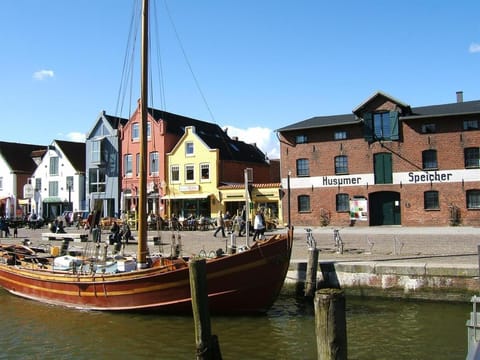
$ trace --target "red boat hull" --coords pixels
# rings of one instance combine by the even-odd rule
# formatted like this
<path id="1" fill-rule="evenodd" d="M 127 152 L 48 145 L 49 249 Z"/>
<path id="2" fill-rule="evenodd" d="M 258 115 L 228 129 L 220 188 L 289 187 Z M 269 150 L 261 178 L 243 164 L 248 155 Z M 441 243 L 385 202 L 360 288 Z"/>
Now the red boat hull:
<path id="1" fill-rule="evenodd" d="M 80 274 L 36 269 L 4 264 L 0 264 L 0 285 L 13 294 L 45 303 L 90 310 L 115 311 L 138 311 L 143 310 L 176 313 L 188 313 L 192 311 L 190 291 L 189 268 L 185 266 L 172 270 L 163 266 L 115 274 Z M 247 251 L 207 260 L 207 284 L 210 313 L 235 314 L 264 312 L 269 309 L 277 297 L 283 285 L 289 264 L 292 246 L 292 237 L 287 235 L 277 235 L 263 242 L 257 242 Z"/>

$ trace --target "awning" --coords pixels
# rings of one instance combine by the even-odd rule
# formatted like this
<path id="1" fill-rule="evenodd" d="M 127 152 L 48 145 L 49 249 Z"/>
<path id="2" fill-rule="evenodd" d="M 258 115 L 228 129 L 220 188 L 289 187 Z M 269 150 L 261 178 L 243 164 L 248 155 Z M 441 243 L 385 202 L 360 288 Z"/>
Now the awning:
<path id="1" fill-rule="evenodd" d="M 198 194 L 186 194 L 170 195 L 162 196 L 161 199 L 171 200 L 184 199 L 204 199 L 213 194 L 210 193 L 202 193 Z"/>
<path id="2" fill-rule="evenodd" d="M 63 203 L 64 201 L 59 197 L 47 197 L 41 200 L 45 203 Z"/>

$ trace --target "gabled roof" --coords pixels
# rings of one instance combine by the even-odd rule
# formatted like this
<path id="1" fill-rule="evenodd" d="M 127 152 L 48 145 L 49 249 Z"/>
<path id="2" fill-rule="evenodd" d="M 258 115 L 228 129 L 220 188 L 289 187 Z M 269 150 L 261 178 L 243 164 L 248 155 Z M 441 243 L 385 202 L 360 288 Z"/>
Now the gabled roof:
<path id="1" fill-rule="evenodd" d="M 400 117 L 405 120 L 428 117 L 455 116 L 457 115 L 480 114 L 480 100 L 476 100 L 476 101 L 458 102 L 446 104 L 434 105 L 412 108 L 412 112 L 407 116 Z"/>
<path id="2" fill-rule="evenodd" d="M 32 153 L 43 151 L 45 151 L 46 147 L 45 145 L 40 145 L 26 144 L 7 142 L 0 142 L 0 153 L 13 172 L 33 173 L 38 165 L 34 162 Z"/>
<path id="3" fill-rule="evenodd" d="M 480 100 L 463 102 L 459 102 L 410 108 L 410 106 L 399 101 L 381 92 L 377 92 L 365 102 L 352 111 L 358 114 L 366 106 L 376 97 L 381 96 L 386 97 L 407 111 L 399 119 L 403 120 L 411 120 L 423 118 L 429 118 L 450 116 L 476 114 L 480 114 Z M 350 114 L 313 117 L 276 130 L 278 132 L 301 130 L 324 127 L 347 125 L 360 123 L 364 120 L 352 113 Z"/>
<path id="4" fill-rule="evenodd" d="M 244 162 L 249 162 L 266 163 L 266 156 L 261 150 L 254 145 L 245 143 L 245 142 L 230 138 L 225 131 L 220 128 L 217 124 L 207 122 L 175 114 L 160 110 L 149 108 L 147 112 L 157 121 L 163 120 L 167 125 L 165 130 L 169 133 L 174 134 L 180 137 L 184 135 L 186 126 L 195 126 L 195 132 L 210 148 L 219 150 L 221 160 L 228 160 Z"/>
<path id="5" fill-rule="evenodd" d="M 54 140 L 54 143 L 57 144 L 68 159 L 76 171 L 80 173 L 85 173 L 86 147 L 85 143 L 78 142 L 74 142 L 58 140 Z"/>
<path id="6" fill-rule="evenodd" d="M 105 118 L 109 123 L 113 129 L 119 129 L 120 127 L 125 125 L 128 121 L 128 119 L 110 115 L 106 114 L 104 110 L 103 114 Z"/>
<path id="7" fill-rule="evenodd" d="M 409 104 L 404 103 L 388 94 L 385 93 L 381 91 L 377 91 L 361 104 L 355 108 L 352 112 L 357 115 L 361 114 L 362 112 L 363 111 L 369 107 L 369 105 L 373 103 L 379 99 L 386 100 L 390 101 L 396 104 L 406 112 L 409 112 L 410 108 Z"/>
<path id="8" fill-rule="evenodd" d="M 337 115 L 325 116 L 313 117 L 309 119 L 292 124 L 282 128 L 275 130 L 278 132 L 288 131 L 309 129 L 313 128 L 334 126 L 354 124 L 361 123 L 362 119 L 357 117 L 353 114 L 345 114 L 341 115 Z"/>
<path id="9" fill-rule="evenodd" d="M 92 134 L 98 125 L 102 118 L 103 119 L 104 119 L 111 128 L 112 130 L 116 130 L 125 125 L 128 121 L 128 119 L 123 118 L 106 114 L 105 110 L 102 110 L 94 123 L 94 124 L 92 128 L 87 134 L 87 139 L 91 138 Z"/>

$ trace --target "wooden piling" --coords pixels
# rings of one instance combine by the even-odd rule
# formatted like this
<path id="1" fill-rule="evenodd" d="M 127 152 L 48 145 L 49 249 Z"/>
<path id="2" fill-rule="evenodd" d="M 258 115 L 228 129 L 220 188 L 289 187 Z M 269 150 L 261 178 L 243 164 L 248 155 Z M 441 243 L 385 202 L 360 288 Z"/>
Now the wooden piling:
<path id="1" fill-rule="evenodd" d="M 346 325 L 345 302 L 345 298 L 343 290 L 337 289 L 322 289 L 317 291 L 314 299 L 316 332 L 317 342 L 317 356 L 318 360 L 347 360 L 347 342 Z"/>
<path id="2" fill-rule="evenodd" d="M 206 275 L 206 259 L 193 259 L 190 264 L 190 270 L 189 274 L 190 278 L 190 284 L 192 303 L 192 310 L 194 319 L 196 346 L 196 360 L 222 360 L 218 340 L 216 336 L 211 334 L 210 316 L 208 306 L 207 278 Z"/>
<path id="3" fill-rule="evenodd" d="M 314 298 L 317 285 L 317 276 L 318 264 L 319 250 L 315 248 L 310 248 L 308 251 L 308 256 L 306 276 L 304 294 L 305 297 Z"/>

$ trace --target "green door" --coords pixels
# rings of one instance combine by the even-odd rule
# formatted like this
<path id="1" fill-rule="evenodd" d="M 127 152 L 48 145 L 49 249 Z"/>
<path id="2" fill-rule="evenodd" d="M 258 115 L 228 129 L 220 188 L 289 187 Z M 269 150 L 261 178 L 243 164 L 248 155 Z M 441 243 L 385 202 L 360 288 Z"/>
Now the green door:
<path id="1" fill-rule="evenodd" d="M 374 155 L 374 158 L 375 184 L 391 184 L 393 180 L 392 173 L 392 153 L 378 153 Z"/>
<path id="2" fill-rule="evenodd" d="M 369 196 L 369 202 L 370 224 L 371 226 L 386 225 L 401 225 L 400 202 L 400 194 L 396 192 L 391 192 L 386 191 L 382 192 L 371 193 Z"/>

